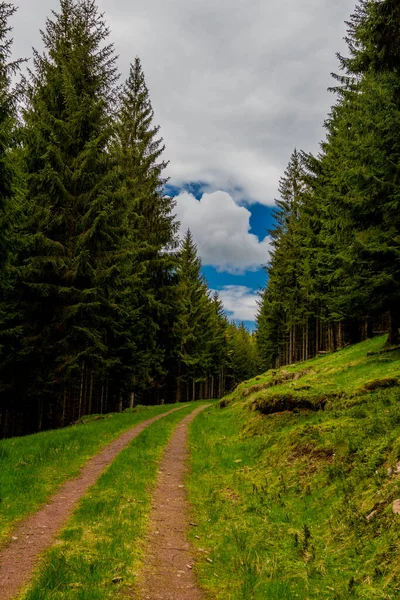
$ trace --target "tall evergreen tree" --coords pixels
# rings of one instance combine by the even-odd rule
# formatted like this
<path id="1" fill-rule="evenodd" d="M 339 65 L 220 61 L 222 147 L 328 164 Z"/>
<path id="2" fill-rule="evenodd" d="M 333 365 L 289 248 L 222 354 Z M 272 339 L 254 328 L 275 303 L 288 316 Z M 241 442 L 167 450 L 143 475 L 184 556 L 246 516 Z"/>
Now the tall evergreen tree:
<path id="1" fill-rule="evenodd" d="M 197 380 L 204 379 L 210 371 L 211 348 L 216 343 L 212 339 L 212 327 L 215 322 L 216 309 L 220 312 L 218 307 L 214 304 L 201 271 L 201 261 L 197 254 L 197 248 L 189 229 L 181 244 L 177 272 L 178 277 L 176 315 L 173 331 L 176 342 L 176 361 L 177 365 L 176 382 L 176 401 L 185 400 L 191 398 L 190 385 L 194 386 Z"/>
<path id="2" fill-rule="evenodd" d="M 7 2 L 0 2 L 0 364 L 8 352 L 8 340 L 5 331 L 7 321 L 14 310 L 7 301 L 13 286 L 12 267 L 18 244 L 20 240 L 17 234 L 17 224 L 20 225 L 19 213 L 20 197 L 22 193 L 22 185 L 21 174 L 16 154 L 15 143 L 19 126 L 17 116 L 17 102 L 19 94 L 18 87 L 12 87 L 12 78 L 17 72 L 20 66 L 21 60 L 10 62 L 12 40 L 9 36 L 11 30 L 9 20 L 15 12 L 15 7 Z M 1 394 L 5 385 L 0 379 L 0 422 L 4 429 L 7 420 L 2 412 L 8 409 Z"/>
<path id="3" fill-rule="evenodd" d="M 341 154 L 346 166 L 346 172 L 337 169 L 337 179 L 344 190 L 342 206 L 353 233 L 353 243 L 347 246 L 344 256 L 349 267 L 346 274 L 348 284 L 345 292 L 351 299 L 358 314 L 366 305 L 372 315 L 388 312 L 390 319 L 389 344 L 400 344 L 400 204 L 399 175 L 400 153 L 397 132 L 400 122 L 400 79 L 398 69 L 399 44 L 400 40 L 399 6 L 390 0 L 379 2 L 370 0 L 361 2 L 349 23 L 348 43 L 350 56 L 346 58 L 340 57 L 345 76 L 339 91 L 342 98 L 340 118 L 337 125 L 341 147 Z"/>
<path id="4" fill-rule="evenodd" d="M 234 322 L 229 324 L 228 338 L 227 342 L 230 349 L 229 373 L 230 387 L 234 387 L 243 381 L 251 378 L 258 374 L 262 367 L 257 347 L 257 343 L 256 336 L 250 333 L 242 322 L 237 326 Z"/>
<path id="5" fill-rule="evenodd" d="M 17 92 L 11 88 L 11 79 L 18 69 L 21 61 L 10 62 L 12 40 L 9 36 L 11 29 L 8 21 L 16 11 L 15 7 L 7 2 L 0 2 L 0 288 L 6 284 L 7 276 L 6 267 L 12 245 L 10 237 L 15 213 L 15 168 L 10 158 L 10 152 L 12 145 L 13 130 L 16 125 L 16 108 Z"/>
<path id="6" fill-rule="evenodd" d="M 400 158 L 397 132 L 400 125 L 400 93 L 398 65 L 400 43 L 399 6 L 392 0 L 361 0 L 348 23 L 348 57 L 338 55 L 343 73 L 335 75 L 337 100 L 326 121 L 327 139 L 322 143 L 319 157 L 302 154 L 301 158 L 305 188 L 293 217 L 291 206 L 279 201 L 276 214 L 277 224 L 272 232 L 273 248 L 267 289 L 263 295 L 258 318 L 258 344 L 266 359 L 273 362 L 276 358 L 278 344 L 289 346 L 282 330 L 295 325 L 296 344 L 299 336 L 298 327 L 306 347 L 300 355 L 306 357 L 321 350 L 334 349 L 347 341 L 358 341 L 361 335 L 371 335 L 371 317 L 380 318 L 389 315 L 389 344 L 400 344 L 400 304 L 399 187 L 398 182 Z M 285 351 L 284 362 L 290 362 L 293 358 L 290 348 L 295 345 L 290 333 L 289 352 Z"/>
<path id="7" fill-rule="evenodd" d="M 299 334 L 300 329 L 309 316 L 301 283 L 302 271 L 302 249 L 303 243 L 302 218 L 306 189 L 304 169 L 301 154 L 295 149 L 279 185 L 280 196 L 276 201 L 276 208 L 274 212 L 275 224 L 270 231 L 272 249 L 269 263 L 266 270 L 268 275 L 267 289 L 261 299 L 258 318 L 259 332 L 257 337 L 260 351 L 268 364 L 273 364 L 282 357 L 283 362 L 294 362 L 297 357 L 297 349 L 300 343 Z"/>
<path id="8" fill-rule="evenodd" d="M 130 289 L 130 294 L 126 297 L 135 325 L 131 328 L 134 339 L 135 356 L 133 361 L 136 365 L 134 377 L 137 385 L 148 388 L 151 383 L 159 387 L 165 372 L 166 343 L 171 324 L 176 260 L 174 251 L 177 225 L 173 215 L 174 200 L 164 194 L 164 186 L 167 181 L 163 174 L 167 164 L 161 157 L 165 148 L 159 134 L 159 127 L 153 124 L 154 115 L 140 59 L 136 58 L 130 69 L 129 76 L 122 90 L 116 136 L 114 147 L 120 179 L 120 192 L 126 206 L 126 234 L 125 241 L 131 257 L 126 275 L 126 289 Z"/>
<path id="9" fill-rule="evenodd" d="M 30 75 L 27 107 L 24 112 L 25 126 L 24 146 L 28 188 L 26 205 L 29 239 L 28 247 L 21 253 L 16 298 L 20 314 L 20 322 L 9 324 L 19 333 L 12 350 L 2 365 L 2 373 L 8 378 L 11 391 L 24 397 L 30 404 L 35 397 L 39 402 L 39 409 L 29 404 L 33 414 L 38 413 L 38 427 L 62 417 L 66 402 L 77 404 L 75 415 L 84 410 L 82 389 L 89 373 L 101 379 L 108 376 L 107 338 L 112 327 L 115 308 L 109 300 L 109 289 L 118 273 L 116 259 L 123 214 L 115 196 L 115 171 L 112 167 L 108 150 L 113 130 L 110 108 L 114 94 L 114 85 L 117 79 L 113 46 L 107 43 L 109 32 L 93 0 L 61 0 L 61 10 L 48 20 L 42 35 L 45 49 L 44 54 L 34 53 L 34 69 Z M 26 372 L 23 382 L 19 375 L 22 369 Z"/>

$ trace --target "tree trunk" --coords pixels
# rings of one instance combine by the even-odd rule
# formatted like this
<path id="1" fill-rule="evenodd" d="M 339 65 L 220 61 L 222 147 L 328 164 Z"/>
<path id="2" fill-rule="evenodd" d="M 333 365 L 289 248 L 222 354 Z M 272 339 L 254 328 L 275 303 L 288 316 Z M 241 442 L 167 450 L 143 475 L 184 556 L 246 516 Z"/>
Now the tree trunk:
<path id="1" fill-rule="evenodd" d="M 91 371 L 90 388 L 89 397 L 89 401 L 88 414 L 91 415 L 92 413 L 92 409 L 93 391 L 94 375 L 93 371 Z"/>
<path id="2" fill-rule="evenodd" d="M 371 318 L 367 317 L 366 320 L 366 335 L 367 339 L 372 339 L 373 337 L 373 322 Z"/>
<path id="3" fill-rule="evenodd" d="M 336 323 L 332 323 L 331 328 L 331 348 L 333 352 L 336 352 L 337 348 L 337 340 L 336 333 L 337 335 L 336 328 Z"/>
<path id="4" fill-rule="evenodd" d="M 182 367 L 181 363 L 179 363 L 178 372 L 178 376 L 176 382 L 176 387 L 177 385 L 176 392 L 176 403 L 177 403 L 181 402 L 182 394 L 182 380 L 181 382 L 182 376 Z"/>
<path id="5" fill-rule="evenodd" d="M 176 399 L 176 403 L 180 403 L 181 401 L 181 395 L 182 391 L 181 386 L 182 386 L 180 377 L 178 377 L 177 382 Z"/>
<path id="6" fill-rule="evenodd" d="M 307 317 L 306 328 L 306 335 L 305 356 L 305 360 L 308 360 L 309 354 L 309 317 Z"/>
<path id="7" fill-rule="evenodd" d="M 400 315 L 390 310 L 389 325 L 389 329 L 388 338 L 386 344 L 392 346 L 400 345 L 400 331 L 399 333 L 400 325 Z"/>
<path id="8" fill-rule="evenodd" d="M 41 398 L 38 401 L 38 431 L 39 433 L 42 429 L 43 421 L 43 402 Z"/>
<path id="9" fill-rule="evenodd" d="M 107 379 L 106 385 L 105 402 L 104 408 L 104 412 L 107 413 L 108 405 L 109 387 L 109 383 Z"/>
<path id="10" fill-rule="evenodd" d="M 80 390 L 79 403 L 78 418 L 82 417 L 81 416 L 82 406 L 83 395 L 84 377 L 85 365 L 85 361 L 82 362 L 81 373 L 81 379 Z"/>
<path id="11" fill-rule="evenodd" d="M 63 404 L 62 413 L 61 423 L 62 421 L 62 426 L 66 425 L 65 424 L 66 418 L 66 414 L 67 396 L 67 392 L 66 385 L 64 382 Z"/>
<path id="12" fill-rule="evenodd" d="M 103 414 L 103 408 L 104 392 L 104 385 L 103 383 L 101 390 L 100 407 L 100 414 Z"/>

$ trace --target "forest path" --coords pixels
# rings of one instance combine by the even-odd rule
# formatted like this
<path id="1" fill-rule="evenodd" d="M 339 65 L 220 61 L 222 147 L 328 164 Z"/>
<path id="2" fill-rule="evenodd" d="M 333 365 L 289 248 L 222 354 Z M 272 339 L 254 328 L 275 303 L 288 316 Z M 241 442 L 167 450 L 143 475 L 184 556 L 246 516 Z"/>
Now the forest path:
<path id="1" fill-rule="evenodd" d="M 75 479 L 67 481 L 44 507 L 26 519 L 17 527 L 9 544 L 0 553 L 0 600 L 11 600 L 28 583 L 39 560 L 40 554 L 52 545 L 57 535 L 65 524 L 82 497 L 97 480 L 119 453 L 148 426 L 161 419 L 183 408 L 179 407 L 140 423 L 120 436 L 109 444 L 98 454 L 89 460 Z"/>
<path id="2" fill-rule="evenodd" d="M 189 424 L 199 412 L 210 406 L 206 405 L 197 409 L 179 423 L 167 446 L 160 467 L 160 474 L 153 497 L 150 518 L 150 526 L 146 561 L 146 565 L 141 576 L 139 596 L 142 600 L 202 600 L 204 596 L 196 583 L 193 571 L 193 557 L 190 551 L 190 546 L 186 536 L 189 526 L 189 513 L 184 481 L 186 468 L 186 463 L 189 453 L 187 440 Z"/>

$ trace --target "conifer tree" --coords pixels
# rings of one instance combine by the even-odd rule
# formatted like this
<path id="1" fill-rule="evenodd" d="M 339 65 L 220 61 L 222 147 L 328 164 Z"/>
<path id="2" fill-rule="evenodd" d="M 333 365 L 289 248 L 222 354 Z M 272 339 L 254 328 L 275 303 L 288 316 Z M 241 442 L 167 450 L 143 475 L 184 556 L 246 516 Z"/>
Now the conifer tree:
<path id="1" fill-rule="evenodd" d="M 207 375 L 211 377 L 210 384 L 210 393 L 209 397 L 214 398 L 219 392 L 222 396 L 224 392 L 223 387 L 224 380 L 227 375 L 227 371 L 230 359 L 230 353 L 228 343 L 228 336 L 229 324 L 224 309 L 223 305 L 217 291 L 215 291 L 210 299 L 210 317 L 209 321 Z"/>
<path id="2" fill-rule="evenodd" d="M 277 224 L 273 231 L 273 253 L 268 270 L 269 280 L 267 289 L 263 295 L 258 318 L 258 344 L 265 358 L 271 363 L 275 360 L 278 343 L 287 347 L 282 331 L 288 325 L 299 327 L 305 349 L 301 354 L 305 357 L 350 341 L 358 341 L 361 335 L 371 335 L 371 317 L 380 318 L 389 315 L 389 344 L 400 344 L 400 255 L 399 238 L 400 222 L 398 172 L 400 161 L 397 137 L 400 121 L 398 56 L 400 44 L 399 6 L 392 0 L 361 0 L 349 22 L 347 38 L 349 57 L 338 55 L 343 73 L 335 75 L 337 100 L 326 121 L 327 139 L 322 143 L 319 157 L 303 154 L 301 158 L 305 188 L 301 194 L 298 217 L 293 220 L 286 205 L 278 203 Z M 290 351 L 284 353 L 284 363 L 292 360 Z M 297 345 L 298 332 L 295 344 L 290 334 L 289 346 Z"/>
<path id="3" fill-rule="evenodd" d="M 183 392 L 186 388 L 188 397 L 190 381 L 203 374 L 203 366 L 202 362 L 205 352 L 205 347 L 210 330 L 204 325 L 210 314 L 210 301 L 205 280 L 201 272 L 201 261 L 197 254 L 197 249 L 190 230 L 188 230 L 181 244 L 177 273 L 178 278 L 177 293 L 178 302 L 177 307 L 177 314 L 174 326 L 174 334 L 177 341 L 177 354 L 176 401 L 180 402 L 183 398 Z"/>
<path id="4" fill-rule="evenodd" d="M 126 207 L 126 233 L 125 242 L 131 258 L 125 275 L 126 281 L 125 289 L 130 289 L 127 309 L 135 323 L 131 328 L 134 339 L 135 356 L 131 363 L 142 366 L 141 373 L 134 374 L 135 381 L 148 387 L 151 382 L 158 386 L 165 371 L 165 344 L 171 321 L 172 304 L 174 300 L 174 274 L 176 263 L 174 249 L 177 224 L 172 213 L 175 201 L 164 194 L 164 186 L 167 180 L 163 175 L 167 163 L 161 158 L 165 148 L 159 134 L 159 127 L 153 124 L 154 115 L 140 60 L 136 58 L 130 69 L 129 76 L 122 90 L 114 149 L 120 180 L 120 192 Z M 136 317 L 131 314 L 136 310 Z"/>
<path id="5" fill-rule="evenodd" d="M 261 363 L 258 352 L 256 336 L 251 334 L 242 322 L 238 325 L 230 322 L 228 334 L 228 343 L 230 350 L 229 377 L 230 381 L 230 387 L 233 388 L 243 381 L 251 378 L 258 374 L 261 369 Z"/>
<path id="6" fill-rule="evenodd" d="M 11 88 L 11 79 L 18 69 L 21 61 L 10 62 L 12 40 L 9 36 L 10 31 L 9 20 L 16 10 L 12 4 L 5 2 L 0 2 L 0 290 L 5 285 L 8 278 L 6 267 L 12 245 L 11 240 L 13 221 L 15 213 L 15 197 L 16 193 L 15 184 L 16 177 L 15 168 L 10 157 L 10 152 L 12 145 L 13 130 L 16 125 L 16 108 L 17 92 Z"/>
<path id="7" fill-rule="evenodd" d="M 295 149 L 279 185 L 280 198 L 276 200 L 276 208 L 274 212 L 275 224 L 270 231 L 272 249 L 269 263 L 266 270 L 268 275 L 268 288 L 261 300 L 258 322 L 259 327 L 258 342 L 263 358 L 270 364 L 276 362 L 283 353 L 285 355 L 284 362 L 294 362 L 297 357 L 297 349 L 300 343 L 299 330 L 308 318 L 301 281 L 302 271 L 302 220 L 304 197 L 306 190 L 301 154 Z"/>
<path id="8" fill-rule="evenodd" d="M 399 14 L 398 4 L 389 0 L 383 2 L 367 1 L 361 2 L 349 23 L 348 43 L 350 56 L 346 58 L 340 57 L 346 79 L 338 80 L 343 86 L 337 90 L 341 98 L 341 112 L 337 124 L 337 135 L 341 148 L 341 157 L 346 165 L 346 171 L 336 168 L 336 179 L 343 190 L 342 203 L 344 217 L 350 225 L 353 239 L 343 253 L 346 265 L 345 276 L 346 286 L 343 291 L 350 300 L 358 315 L 368 307 L 369 314 L 378 315 L 387 312 L 390 316 L 389 344 L 400 344 L 400 253 L 399 234 L 400 230 L 399 187 L 398 182 L 400 155 L 397 136 L 400 120 L 400 80 L 397 63 L 400 37 Z"/>
<path id="9" fill-rule="evenodd" d="M 0 364 L 9 353 L 9 341 L 6 331 L 6 323 L 10 316 L 15 314 L 15 308 L 9 300 L 13 285 L 12 267 L 17 248 L 21 240 L 17 233 L 17 223 L 19 226 L 19 207 L 22 190 L 21 174 L 16 156 L 15 143 L 18 127 L 17 111 L 18 89 L 12 87 L 12 78 L 20 68 L 21 60 L 10 62 L 12 39 L 8 36 L 11 30 L 9 20 L 15 12 L 15 7 L 7 2 L 0 2 Z M 9 408 L 2 395 L 7 383 L 0 378 L 0 422 L 6 426 L 7 419 L 2 413 Z"/>
<path id="10" fill-rule="evenodd" d="M 39 399 L 38 422 L 39 430 L 49 420 L 60 419 L 67 403 L 74 404 L 71 416 L 76 416 L 86 409 L 82 391 L 91 375 L 90 398 L 92 402 L 93 378 L 107 378 L 110 367 L 107 354 L 108 338 L 111 333 L 116 309 L 109 300 L 109 290 L 118 274 L 117 253 L 123 215 L 115 194 L 115 171 L 112 167 L 108 150 L 113 130 L 112 116 L 110 110 L 117 76 L 113 46 L 107 42 L 109 32 L 93 0 L 61 0 L 61 10 L 48 20 L 42 35 L 45 49 L 44 54 L 34 53 L 34 68 L 30 75 L 27 106 L 25 113 L 25 160 L 28 190 L 25 210 L 28 224 L 29 244 L 19 257 L 20 266 L 15 294 L 21 321 L 10 324 L 19 334 L 13 345 L 14 349 L 2 366 L 3 373 L 8 374 L 9 363 L 13 363 L 13 373 L 25 372 L 24 382 L 15 375 L 10 384 L 14 391 L 30 401 L 31 396 Z"/>

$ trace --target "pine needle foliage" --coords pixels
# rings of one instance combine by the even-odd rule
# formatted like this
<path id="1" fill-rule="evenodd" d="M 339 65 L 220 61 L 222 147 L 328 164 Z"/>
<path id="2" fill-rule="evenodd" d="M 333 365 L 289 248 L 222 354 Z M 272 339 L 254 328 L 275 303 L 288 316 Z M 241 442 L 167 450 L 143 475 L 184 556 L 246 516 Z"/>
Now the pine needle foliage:
<path id="1" fill-rule="evenodd" d="M 388 347 L 400 345 L 400 239 L 399 170 L 400 158 L 397 132 L 400 124 L 400 84 L 398 64 L 400 43 L 399 6 L 392 0 L 361 0 L 347 23 L 348 56 L 338 55 L 341 72 L 334 76 L 336 100 L 325 122 L 327 135 L 316 158 L 303 152 L 293 154 L 280 186 L 280 196 L 275 213 L 276 225 L 271 232 L 273 250 L 267 270 L 269 281 L 261 299 L 258 320 L 258 345 L 264 358 L 272 367 L 304 359 L 373 335 L 373 331 L 388 330 Z M 297 164 L 296 189 L 291 175 Z M 295 188 L 300 199 L 295 201 Z"/>
<path id="2" fill-rule="evenodd" d="M 132 382 L 136 392 L 153 387 L 161 387 L 166 368 L 166 357 L 169 351 L 167 339 L 171 324 L 175 284 L 177 222 L 173 214 L 174 200 L 165 194 L 164 189 L 167 179 L 164 175 L 167 164 L 162 157 L 165 147 L 159 133 L 160 127 L 153 124 L 154 114 L 140 59 L 137 57 L 131 66 L 129 76 L 120 94 L 118 116 L 113 147 L 119 178 L 119 193 L 125 205 L 125 247 L 131 257 L 125 273 L 126 316 L 131 323 L 129 329 L 132 333 L 130 343 L 133 355 L 130 362 L 135 365 Z"/>
<path id="3" fill-rule="evenodd" d="M 60 12 L 47 21 L 42 37 L 45 49 L 43 54 L 34 52 L 34 66 L 28 81 L 27 105 L 24 110 L 24 146 L 27 189 L 25 208 L 27 223 L 27 243 L 20 257 L 16 295 L 20 318 L 14 349 L 2 366 L 6 372 L 12 363 L 10 386 L 16 394 L 19 388 L 18 371 L 24 370 L 28 383 L 23 392 L 29 397 L 47 395 L 44 408 L 40 410 L 39 425 L 80 373 L 85 365 L 105 376 L 111 366 L 107 359 L 107 338 L 116 308 L 108 300 L 109 290 L 118 274 L 117 250 L 122 221 L 122 212 L 116 196 L 116 175 L 111 163 L 108 149 L 113 131 L 111 111 L 117 75 L 113 45 L 107 43 L 109 31 L 93 0 L 61 0 Z"/>

